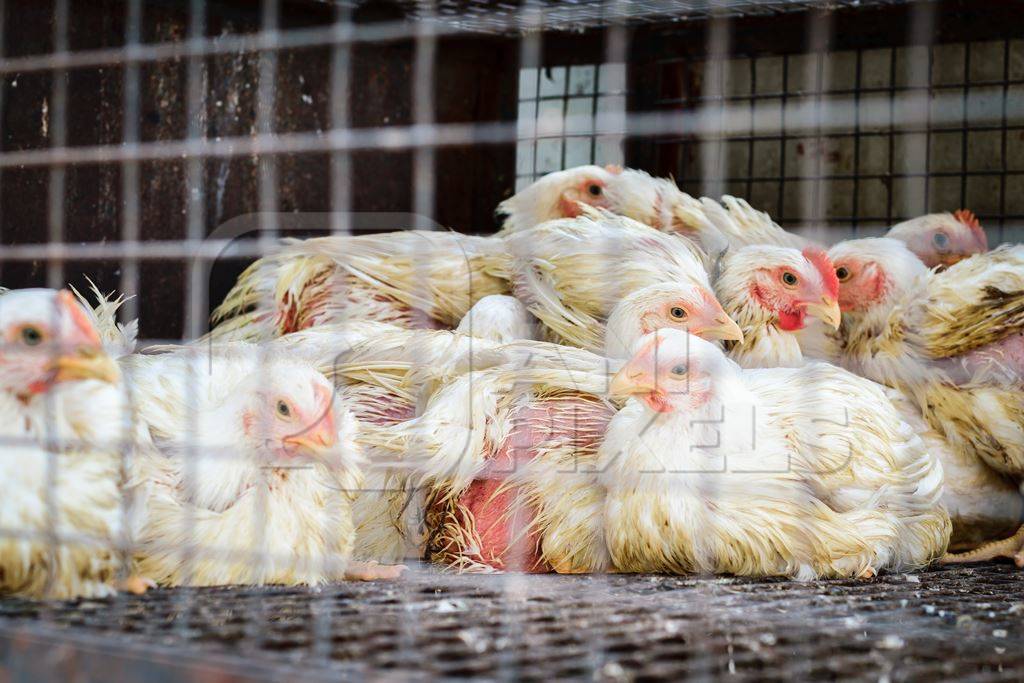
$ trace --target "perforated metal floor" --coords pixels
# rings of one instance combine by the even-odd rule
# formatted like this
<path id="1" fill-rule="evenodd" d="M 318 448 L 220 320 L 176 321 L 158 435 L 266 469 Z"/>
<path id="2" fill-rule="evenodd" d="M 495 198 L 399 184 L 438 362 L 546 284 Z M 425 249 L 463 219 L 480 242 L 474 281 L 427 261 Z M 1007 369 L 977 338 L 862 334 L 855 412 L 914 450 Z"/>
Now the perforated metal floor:
<path id="1" fill-rule="evenodd" d="M 228 677 L 291 678 L 301 671 L 302 681 L 370 676 L 391 679 L 455 678 L 649 680 L 657 678 L 710 678 L 728 674 L 730 680 L 850 679 L 903 681 L 952 677 L 968 680 L 1020 679 L 1024 674 L 1024 572 L 1003 563 L 889 575 L 870 581 L 785 582 L 710 577 L 445 575 L 421 568 L 398 583 L 339 584 L 318 592 L 296 589 L 249 589 L 157 590 L 145 596 L 52 605 L 9 599 L 0 602 L 0 680 L 43 680 L 42 676 L 74 672 L 74 681 L 124 678 L 169 681 Z"/>

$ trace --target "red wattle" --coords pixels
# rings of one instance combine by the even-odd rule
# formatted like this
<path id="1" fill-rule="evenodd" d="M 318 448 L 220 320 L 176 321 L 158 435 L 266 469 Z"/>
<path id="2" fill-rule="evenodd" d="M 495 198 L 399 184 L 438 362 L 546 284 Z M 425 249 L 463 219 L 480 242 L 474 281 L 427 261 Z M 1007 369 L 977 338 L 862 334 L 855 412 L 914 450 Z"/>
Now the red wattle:
<path id="1" fill-rule="evenodd" d="M 781 330 L 788 331 L 796 331 L 804 328 L 805 324 L 805 313 L 802 309 L 794 312 L 783 311 L 778 313 L 778 326 Z"/>

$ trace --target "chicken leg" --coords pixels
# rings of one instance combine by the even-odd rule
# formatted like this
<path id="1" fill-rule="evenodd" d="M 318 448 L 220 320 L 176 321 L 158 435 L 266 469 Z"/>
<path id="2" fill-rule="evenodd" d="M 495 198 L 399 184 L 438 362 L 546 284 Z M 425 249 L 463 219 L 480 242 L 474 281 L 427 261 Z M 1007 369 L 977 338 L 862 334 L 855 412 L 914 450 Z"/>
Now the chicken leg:
<path id="1" fill-rule="evenodd" d="M 984 544 L 973 550 L 961 553 L 948 553 L 939 561 L 944 564 L 980 562 L 1002 557 L 1013 559 L 1017 567 L 1024 567 L 1024 525 L 1022 525 L 1013 536 L 1005 539 Z"/>

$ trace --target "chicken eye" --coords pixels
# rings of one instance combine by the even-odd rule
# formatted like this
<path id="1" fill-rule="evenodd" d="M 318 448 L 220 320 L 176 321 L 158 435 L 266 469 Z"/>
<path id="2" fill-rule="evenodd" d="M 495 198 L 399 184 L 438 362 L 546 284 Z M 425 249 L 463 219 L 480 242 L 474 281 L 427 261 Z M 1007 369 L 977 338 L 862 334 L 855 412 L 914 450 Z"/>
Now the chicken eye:
<path id="1" fill-rule="evenodd" d="M 787 271 L 784 271 L 781 277 L 782 282 L 787 286 L 791 287 L 796 285 L 798 281 L 797 276 L 791 272 Z"/>
<path id="2" fill-rule="evenodd" d="M 688 316 L 686 311 L 683 307 L 675 306 L 670 309 L 670 315 L 673 319 L 678 320 L 683 320 Z"/>
<path id="3" fill-rule="evenodd" d="M 849 279 L 851 274 L 847 267 L 840 267 L 836 268 L 836 274 L 837 278 L 841 283 Z"/>
<path id="4" fill-rule="evenodd" d="M 22 328 L 20 332 L 21 341 L 27 346 L 35 346 L 41 343 L 44 337 L 43 332 L 37 327 L 29 325 Z"/>
<path id="5" fill-rule="evenodd" d="M 601 186 L 597 184 L 590 184 L 587 188 L 588 193 L 593 196 L 600 196 L 603 190 Z"/>
<path id="6" fill-rule="evenodd" d="M 688 367 L 684 364 L 678 364 L 671 369 L 671 373 L 676 376 L 684 376 L 687 372 Z"/>
<path id="7" fill-rule="evenodd" d="M 943 232 L 936 232 L 933 237 L 933 241 L 934 245 L 940 249 L 943 249 L 947 247 L 949 242 L 949 239 L 947 234 Z"/>
<path id="8" fill-rule="evenodd" d="M 278 415 L 284 418 L 287 418 L 291 416 L 291 410 L 286 401 L 280 400 L 277 403 L 276 410 Z"/>

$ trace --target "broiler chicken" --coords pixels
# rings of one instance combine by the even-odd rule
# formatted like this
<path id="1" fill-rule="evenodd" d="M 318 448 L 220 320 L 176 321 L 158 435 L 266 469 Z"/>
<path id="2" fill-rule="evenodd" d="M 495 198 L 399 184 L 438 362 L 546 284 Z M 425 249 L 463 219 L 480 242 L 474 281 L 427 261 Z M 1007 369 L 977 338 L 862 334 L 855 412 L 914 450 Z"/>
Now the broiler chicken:
<path id="1" fill-rule="evenodd" d="M 940 272 L 929 271 L 901 241 L 878 238 L 843 242 L 829 251 L 839 277 L 843 323 L 836 335 L 828 340 L 827 350 L 853 371 L 899 390 L 918 410 L 925 423 L 941 436 L 953 458 L 974 458 L 974 469 L 981 463 L 1019 482 L 1024 472 L 1024 396 L 1020 380 L 1024 366 L 1024 246 L 1004 247 L 968 258 Z M 992 517 L 983 501 L 964 499 L 959 503 L 965 517 Z M 1019 537 L 1007 546 L 990 547 L 989 551 L 1023 558 Z M 988 476 L 989 501 L 1007 490 L 1007 482 Z M 1013 514 L 1012 505 L 998 518 Z"/>
<path id="2" fill-rule="evenodd" d="M 815 316 L 833 329 L 839 326 L 838 282 L 833 266 L 824 252 L 812 247 L 805 247 L 802 252 L 788 247 L 761 245 L 744 247 L 726 253 L 721 260 L 720 271 L 715 283 L 716 293 L 726 312 L 740 327 L 743 333 L 743 342 L 727 342 L 730 357 L 744 367 L 795 367 L 804 363 L 797 332 L 804 329 L 807 315 Z"/>
<path id="3" fill-rule="evenodd" d="M 139 501 L 136 525 L 137 565 L 145 575 L 164 585 L 264 584 L 269 583 L 316 585 L 342 578 L 391 578 L 399 568 L 355 565 L 349 562 L 353 532 L 351 500 L 360 484 L 360 453 L 355 441 L 357 422 L 335 398 L 332 384 L 311 365 L 249 344 L 236 343 L 207 349 L 185 348 L 159 355 L 127 357 L 121 361 L 134 384 L 139 416 L 152 445 L 141 453 L 133 468 L 133 488 Z"/>
<path id="4" fill-rule="evenodd" d="M 580 216 L 586 206 L 604 209 L 667 232 L 678 232 L 696 238 L 708 252 L 716 253 L 727 247 L 735 249 L 743 246 L 765 244 L 801 249 L 813 245 L 807 238 L 783 229 L 766 213 L 753 208 L 745 200 L 727 195 L 718 201 L 708 198 L 697 199 L 680 190 L 671 179 L 655 178 L 642 171 L 610 165 L 604 167 L 589 165 L 549 173 L 498 206 L 498 211 L 506 216 L 504 227 L 506 233 L 528 229 L 546 221 Z M 987 251 L 987 239 L 978 219 L 967 209 L 950 213 L 927 214 L 892 226 L 886 236 L 903 241 L 929 267 L 950 265 L 968 256 Z"/>
<path id="5" fill-rule="evenodd" d="M 121 487 L 122 446 L 125 434 L 123 396 L 116 365 L 103 351 L 99 335 L 86 312 L 68 291 L 16 290 L 0 294 L 0 439 L 3 443 L 0 479 L 0 528 L 6 530 L 0 538 L 0 589 L 36 598 L 104 597 L 115 593 L 128 568 L 120 548 L 125 541 Z"/>
<path id="6" fill-rule="evenodd" d="M 713 345 L 672 329 L 650 335 L 612 381 L 612 393 L 638 396 L 612 418 L 598 453 L 599 480 L 606 491 L 603 509 L 606 542 L 612 563 L 618 571 L 707 572 L 760 576 L 780 575 L 806 579 L 825 576 L 869 577 L 881 570 L 922 567 L 945 551 L 950 532 L 950 521 L 941 503 L 942 469 L 876 386 L 833 366 L 818 364 L 801 368 L 743 371 Z"/>
<path id="7" fill-rule="evenodd" d="M 681 191 L 671 179 L 655 178 L 642 171 L 614 166 L 581 166 L 546 175 L 499 205 L 498 211 L 506 215 L 503 232 L 512 233 L 529 229 L 550 220 L 580 216 L 589 206 L 627 217 L 662 231 L 680 233 L 696 239 L 709 252 L 717 253 L 724 248 L 766 243 L 802 248 L 808 244 L 807 240 L 780 227 L 765 213 L 755 210 L 744 200 L 729 196 L 721 198 L 725 207 L 707 198 L 699 200 Z M 707 212 L 730 215 L 732 220 L 722 222 L 710 219 Z"/>
<path id="8" fill-rule="evenodd" d="M 547 337 L 600 352 L 604 345 L 604 325 L 615 303 L 638 288 L 672 281 L 709 287 L 704 253 L 687 238 L 664 234 L 629 219 L 583 206 L 579 218 L 554 221 L 502 237 L 474 238 L 449 233 L 394 233 L 386 236 L 334 237 L 288 242 L 280 252 L 257 262 L 246 271 L 214 316 L 222 321 L 210 335 L 215 339 L 265 339 L 323 324 L 363 320 L 393 323 L 405 328 L 454 327 L 477 301 L 510 289 L 543 326 Z"/>
<path id="9" fill-rule="evenodd" d="M 941 213 L 929 214 L 902 222 L 892 227 L 885 236 L 903 242 L 929 268 L 939 266 L 947 267 L 977 253 L 985 253 L 988 249 L 987 237 L 977 217 L 969 210 L 961 210 L 951 213 Z"/>
<path id="10" fill-rule="evenodd" d="M 511 283 L 512 292 L 542 324 L 549 340 L 600 352 L 605 348 L 605 325 L 614 307 L 626 296 L 644 287 L 666 283 L 681 283 L 696 286 L 710 292 L 704 253 L 688 239 L 662 233 L 629 219 L 584 206 L 578 218 L 552 221 L 511 233 L 504 240 L 507 250 L 490 257 L 489 270 Z M 723 330 L 731 324 L 723 317 L 718 323 Z"/>
<path id="11" fill-rule="evenodd" d="M 280 338 L 274 343 L 292 348 L 323 349 L 323 357 L 316 362 L 307 351 L 304 355 L 333 377 L 340 393 L 347 398 L 364 426 L 365 447 L 372 450 L 381 440 L 367 435 L 382 431 L 385 441 L 391 439 L 390 427 L 414 417 L 420 404 L 441 384 L 464 372 L 529 358 L 532 365 L 546 365 L 554 372 L 563 373 L 582 357 L 586 371 L 607 376 L 605 358 L 573 348 L 526 341 L 503 345 L 493 340 L 475 338 L 456 332 L 378 328 L 361 339 L 355 323 L 344 325 L 322 326 Z M 611 312 L 606 339 L 610 355 L 614 357 L 648 331 L 662 327 L 675 327 L 713 338 L 725 337 L 740 338 L 739 331 L 727 317 L 708 290 L 691 285 L 666 283 L 643 288 L 624 298 Z M 356 500 L 357 533 L 354 555 L 360 558 L 394 561 L 416 551 L 422 506 L 413 502 L 416 496 L 399 461 L 395 468 L 383 474 L 369 471 L 367 485 Z M 385 447 L 383 461 L 394 460 Z M 510 312 L 513 316 L 522 309 L 512 306 Z"/>
<path id="12" fill-rule="evenodd" d="M 434 328 L 454 326 L 480 297 L 505 293 L 507 283 L 486 273 L 480 258 L 503 248 L 501 240 L 443 232 L 411 230 L 384 234 L 324 237 L 305 240 L 285 240 L 280 250 L 255 262 L 243 274 L 213 315 L 216 326 L 209 335 L 216 340 L 265 340 L 323 323 L 366 320 L 390 323 L 409 328 Z"/>

